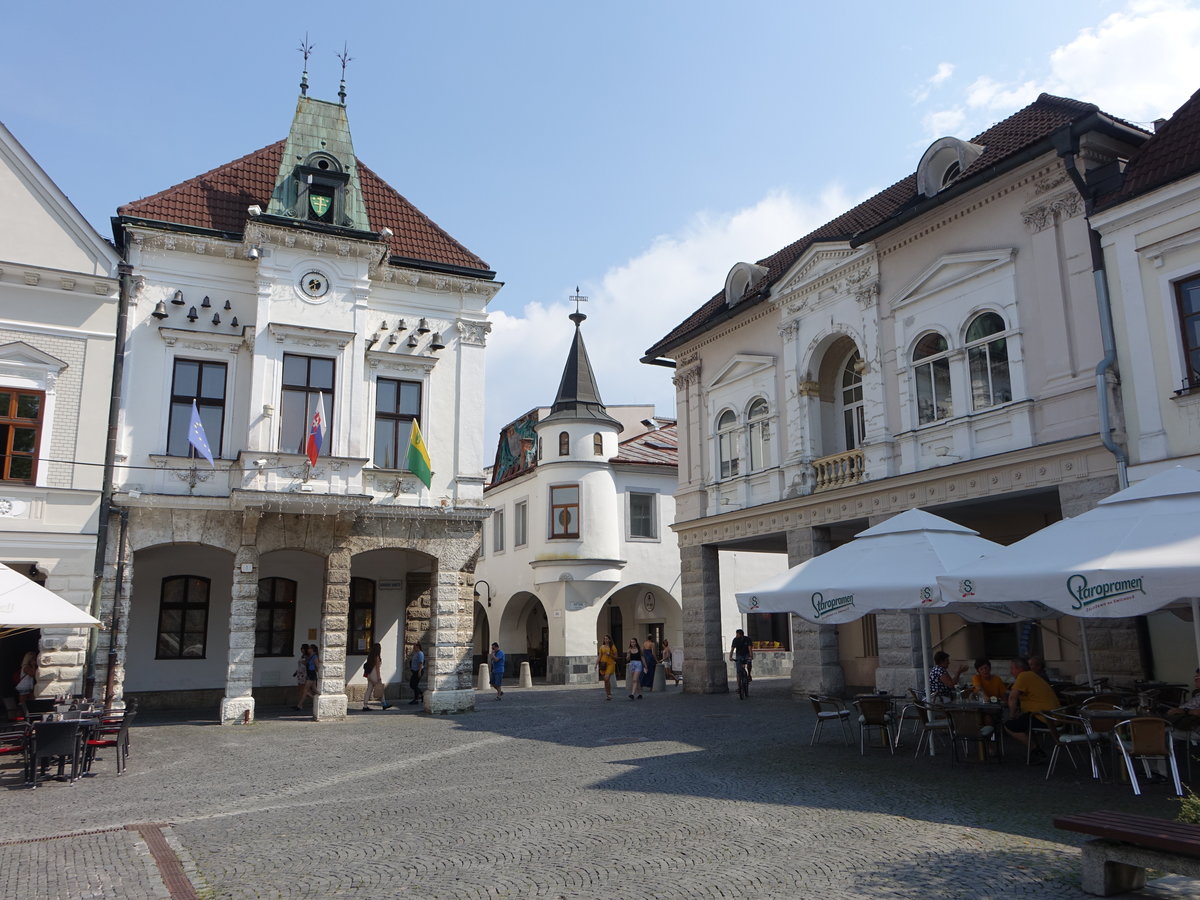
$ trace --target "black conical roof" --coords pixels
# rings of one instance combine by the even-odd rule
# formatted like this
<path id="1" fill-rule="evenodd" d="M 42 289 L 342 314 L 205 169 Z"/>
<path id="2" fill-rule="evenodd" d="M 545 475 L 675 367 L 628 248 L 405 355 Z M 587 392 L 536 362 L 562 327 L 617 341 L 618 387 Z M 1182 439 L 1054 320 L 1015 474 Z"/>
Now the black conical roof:
<path id="1" fill-rule="evenodd" d="M 619 422 L 608 414 L 599 393 L 594 375 L 582 336 L 580 325 L 587 317 L 580 313 L 573 313 L 570 317 L 575 324 L 575 334 L 550 414 L 541 421 L 590 419 L 615 426 L 620 431 L 624 429 Z"/>

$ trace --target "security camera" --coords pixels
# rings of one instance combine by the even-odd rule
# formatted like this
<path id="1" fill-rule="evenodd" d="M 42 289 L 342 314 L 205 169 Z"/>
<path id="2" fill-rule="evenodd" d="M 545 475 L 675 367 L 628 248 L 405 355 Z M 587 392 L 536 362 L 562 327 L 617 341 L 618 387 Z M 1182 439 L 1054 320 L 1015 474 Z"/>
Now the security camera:
<path id="1" fill-rule="evenodd" d="M 248 207 L 247 211 L 250 217 L 256 218 L 262 215 L 262 210 L 261 206 L 257 205 L 252 205 Z"/>
<path id="2" fill-rule="evenodd" d="M 389 239 L 393 236 L 393 231 L 387 227 L 382 227 L 379 233 L 380 238 L 385 241 Z"/>
<path id="3" fill-rule="evenodd" d="M 264 467 L 268 464 L 268 460 L 265 458 L 262 458 L 254 460 L 254 465 L 260 468 Z"/>
<path id="4" fill-rule="evenodd" d="M 258 260 L 261 254 L 259 249 L 256 247 L 251 247 L 246 254 L 246 258 L 251 261 Z"/>

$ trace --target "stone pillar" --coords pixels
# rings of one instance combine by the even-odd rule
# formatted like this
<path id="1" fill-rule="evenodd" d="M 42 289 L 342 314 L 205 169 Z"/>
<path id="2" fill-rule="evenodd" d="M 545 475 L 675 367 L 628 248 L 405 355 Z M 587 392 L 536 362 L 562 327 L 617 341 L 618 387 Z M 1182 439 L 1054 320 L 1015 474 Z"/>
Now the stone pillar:
<path id="1" fill-rule="evenodd" d="M 102 579 L 99 618 L 103 625 L 95 647 L 95 684 L 93 690 L 93 700 L 104 701 L 110 668 L 110 651 L 114 654 L 112 704 L 119 708 L 124 706 L 123 687 L 134 573 L 133 554 L 128 547 L 128 541 L 123 541 L 118 516 L 114 515 L 110 532 L 112 538 L 106 551 L 106 559 Z M 117 569 L 121 567 L 121 585 L 117 584 Z M 121 557 L 125 558 L 123 566 L 119 567 L 118 562 Z"/>
<path id="2" fill-rule="evenodd" d="M 432 598 L 432 630 L 431 647 L 427 648 L 427 680 L 430 687 L 425 694 L 425 710 L 431 713 L 454 713 L 474 710 L 475 695 L 472 679 L 474 620 L 473 578 L 462 572 L 438 568 L 434 575 Z"/>
<path id="3" fill-rule="evenodd" d="M 427 690 L 431 668 L 432 638 L 432 584 L 430 574 L 412 571 L 407 575 L 404 620 L 404 646 L 402 650 L 404 681 L 406 686 L 411 673 L 409 662 L 413 644 L 419 641 L 426 656 L 426 665 L 421 684 L 421 690 Z"/>
<path id="4" fill-rule="evenodd" d="M 811 624 L 798 616 L 792 616 L 793 644 L 792 694 L 797 697 L 812 693 L 840 695 L 845 689 L 845 677 L 840 661 L 836 626 Z M 788 562 L 790 568 L 831 549 L 827 530 L 823 528 L 801 528 L 787 532 Z"/>
<path id="5" fill-rule="evenodd" d="M 255 701 L 252 693 L 255 655 L 259 556 L 257 544 L 259 509 L 247 509 L 242 512 L 240 545 L 235 555 L 229 620 L 228 655 L 225 694 L 220 706 L 220 720 L 223 725 L 237 724 L 252 721 L 255 713 Z"/>
<path id="6" fill-rule="evenodd" d="M 1094 677 L 1116 676 L 1119 681 L 1145 678 L 1138 632 L 1138 617 L 1124 618 L 1103 618 L 1080 620 L 1079 625 L 1086 628 Z M 1064 517 L 1074 517 L 1094 508 L 1098 502 L 1118 490 L 1119 486 L 1115 475 L 1079 481 L 1063 482 L 1058 487 L 1061 511 Z"/>
<path id="7" fill-rule="evenodd" d="M 922 639 L 920 613 L 898 612 L 885 612 L 876 614 L 876 634 L 879 657 L 875 678 L 875 688 L 902 696 L 908 688 L 923 687 L 925 678 L 921 643 Z M 889 519 L 892 515 L 875 515 L 868 517 L 869 526 L 874 527 Z"/>
<path id="8" fill-rule="evenodd" d="M 728 693 L 728 677 L 721 631 L 721 613 L 718 552 L 716 547 L 707 545 L 688 545 L 680 547 L 684 664 L 684 690 L 693 693 Z"/>
<path id="9" fill-rule="evenodd" d="M 349 699 L 345 693 L 346 675 L 345 670 L 350 584 L 350 551 L 338 548 L 328 555 L 321 620 L 320 654 L 321 660 L 318 682 L 319 694 L 313 700 L 314 718 L 320 721 L 346 718 Z"/>

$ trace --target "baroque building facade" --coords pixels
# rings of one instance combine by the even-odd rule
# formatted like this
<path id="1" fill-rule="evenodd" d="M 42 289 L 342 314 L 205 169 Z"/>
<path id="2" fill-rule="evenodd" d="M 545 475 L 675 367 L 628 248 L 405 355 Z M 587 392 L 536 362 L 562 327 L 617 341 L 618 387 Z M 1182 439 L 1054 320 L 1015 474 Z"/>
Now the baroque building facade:
<path id="1" fill-rule="evenodd" d="M 726 690 L 721 640 L 709 621 L 718 601 L 720 550 L 743 549 L 780 553 L 792 566 L 907 508 L 922 507 L 1008 544 L 1058 519 L 1084 511 L 1118 486 L 1118 462 L 1110 447 L 1121 438 L 1122 419 L 1110 376 L 1097 381 L 1096 366 L 1105 354 L 1085 204 L 1148 137 L 1145 132 L 1079 101 L 1046 95 L 969 141 L 947 136 L 929 146 L 912 174 L 769 257 L 732 266 L 723 289 L 645 353 L 644 363 L 675 366 L 680 437 L 677 524 L 683 572 L 685 681 L 691 690 Z M 918 618 L 884 612 L 839 628 L 794 622 L 794 692 L 836 692 L 848 687 L 901 690 L 921 683 Z M 1079 635 L 1075 621 L 973 626 L 950 614 L 930 617 L 933 642 L 959 659 L 1040 653 L 1062 678 L 1080 674 Z M 1123 677 L 1141 674 L 1138 624 L 1118 621 L 1088 629 L 1095 671 Z"/>
<path id="2" fill-rule="evenodd" d="M 354 153 L 345 104 L 311 99 L 304 87 L 286 139 L 118 210 L 113 232 L 132 269 L 112 530 L 102 608 L 114 654 L 97 653 L 97 668 L 115 699 L 138 696 L 144 705 L 212 705 L 224 723 L 251 721 L 258 701 L 293 704 L 298 645 L 319 646 L 322 662 L 313 713 L 318 720 L 343 717 L 350 699 L 363 689 L 362 664 L 373 643 L 382 644 L 383 675 L 393 696 L 405 680 L 407 648 L 420 639 L 428 656 L 425 708 L 436 713 L 473 708 L 471 660 L 473 571 L 484 517 L 481 432 L 487 304 L 499 288 L 493 271 L 371 171 Z M 413 428 L 422 434 L 432 469 L 428 486 L 406 463 Z M 212 462 L 195 439 L 202 429 Z"/>

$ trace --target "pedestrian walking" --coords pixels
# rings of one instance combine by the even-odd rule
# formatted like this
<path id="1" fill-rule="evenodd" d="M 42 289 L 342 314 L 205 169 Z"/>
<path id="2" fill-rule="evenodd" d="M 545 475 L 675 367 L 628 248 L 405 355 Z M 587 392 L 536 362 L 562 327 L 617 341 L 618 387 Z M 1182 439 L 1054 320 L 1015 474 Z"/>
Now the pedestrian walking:
<path id="1" fill-rule="evenodd" d="M 32 700 L 36 685 L 38 674 L 37 652 L 32 650 L 24 654 L 18 673 L 18 678 L 15 689 L 18 696 L 18 703 L 23 705 Z"/>
<path id="2" fill-rule="evenodd" d="M 626 653 L 626 682 L 629 699 L 642 699 L 643 655 L 636 638 L 630 638 Z"/>
<path id="3" fill-rule="evenodd" d="M 294 675 L 294 679 L 297 686 L 297 699 L 294 705 L 297 710 L 302 705 L 306 696 L 305 687 L 307 683 L 307 661 L 309 653 L 309 644 L 305 643 L 300 646 L 300 653 Z"/>
<path id="4" fill-rule="evenodd" d="M 420 685 L 425 665 L 425 656 L 420 642 L 413 642 L 410 660 L 410 676 L 409 685 L 414 695 L 413 699 L 409 701 L 409 705 L 420 704 L 423 700 L 423 691 Z"/>
<path id="5" fill-rule="evenodd" d="M 653 691 L 653 676 L 657 661 L 657 650 L 652 636 L 648 636 L 642 646 L 642 654 L 643 670 L 641 678 L 641 686 L 648 691 Z"/>
<path id="6" fill-rule="evenodd" d="M 369 703 L 377 691 L 382 710 L 390 709 L 390 705 L 386 700 L 386 689 L 381 676 L 381 664 L 382 648 L 380 643 L 373 643 L 364 666 L 364 674 L 367 680 L 367 684 L 362 707 L 363 711 L 370 711 Z"/>
<path id="7" fill-rule="evenodd" d="M 505 668 L 505 656 L 498 643 L 493 641 L 488 659 L 490 674 L 490 683 L 496 691 L 496 699 L 501 700 L 503 696 L 502 684 Z"/>
<path id="8" fill-rule="evenodd" d="M 610 635 L 605 635 L 598 650 L 597 666 L 599 678 L 603 682 L 606 700 L 612 700 L 612 680 L 616 673 L 617 655 L 617 650 Z"/>
<path id="9" fill-rule="evenodd" d="M 315 707 L 315 698 L 318 693 L 317 685 L 320 668 L 320 660 L 318 644 L 311 644 L 305 662 L 306 681 L 299 702 L 294 708 L 299 711 L 303 709 L 306 700 L 311 697 Z"/>
<path id="10" fill-rule="evenodd" d="M 661 643 L 659 659 L 659 663 L 664 667 L 664 676 L 671 678 L 676 684 L 680 680 L 674 665 L 674 652 L 671 648 L 668 640 L 664 638 Z"/>

